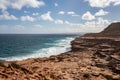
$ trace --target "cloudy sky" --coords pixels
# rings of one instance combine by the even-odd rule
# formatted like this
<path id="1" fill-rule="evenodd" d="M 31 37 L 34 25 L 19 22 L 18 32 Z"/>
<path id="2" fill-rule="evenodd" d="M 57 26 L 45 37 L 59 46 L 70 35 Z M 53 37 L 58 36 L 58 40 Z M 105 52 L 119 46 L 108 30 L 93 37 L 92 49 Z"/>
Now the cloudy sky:
<path id="1" fill-rule="evenodd" d="M 31 34 L 31 33 L 35 34 L 46 33 L 71 33 L 90 32 L 98 32 L 102 30 L 108 25 L 113 22 L 115 22 L 120 21 L 120 0 L 0 0 L 0 33 L 23 33 Z"/>

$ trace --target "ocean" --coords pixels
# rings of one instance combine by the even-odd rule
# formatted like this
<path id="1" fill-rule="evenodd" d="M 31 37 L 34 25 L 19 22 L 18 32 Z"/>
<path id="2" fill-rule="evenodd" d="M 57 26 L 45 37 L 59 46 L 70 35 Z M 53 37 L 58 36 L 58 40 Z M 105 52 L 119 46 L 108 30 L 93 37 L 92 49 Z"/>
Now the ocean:
<path id="1" fill-rule="evenodd" d="M 66 52 L 71 50 L 71 47 L 70 42 L 78 35 L 72 35 L 74 34 L 69 35 L 65 34 L 0 34 L 0 60 L 11 61 L 18 60 L 22 60 L 30 58 L 47 57 L 51 56 L 52 55 L 58 55 L 58 54 Z"/>

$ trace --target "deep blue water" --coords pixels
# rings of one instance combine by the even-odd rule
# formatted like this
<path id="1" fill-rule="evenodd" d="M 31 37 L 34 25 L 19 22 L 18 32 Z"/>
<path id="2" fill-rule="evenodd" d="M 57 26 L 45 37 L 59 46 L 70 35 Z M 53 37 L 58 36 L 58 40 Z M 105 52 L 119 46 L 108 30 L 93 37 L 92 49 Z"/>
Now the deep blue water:
<path id="1" fill-rule="evenodd" d="M 76 35 L 58 35 L 48 34 L 50 35 L 46 34 L 0 34 L 0 60 L 20 60 L 29 58 L 42 57 L 47 57 L 51 55 L 55 55 L 66 51 L 70 49 L 70 41 L 74 39 Z"/>

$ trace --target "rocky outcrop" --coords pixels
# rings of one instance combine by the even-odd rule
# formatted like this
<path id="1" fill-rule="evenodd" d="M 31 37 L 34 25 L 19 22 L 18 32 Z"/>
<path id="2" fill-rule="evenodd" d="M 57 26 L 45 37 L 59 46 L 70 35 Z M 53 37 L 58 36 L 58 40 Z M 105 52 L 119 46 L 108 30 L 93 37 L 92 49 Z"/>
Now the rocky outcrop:
<path id="1" fill-rule="evenodd" d="M 103 31 L 99 33 L 85 34 L 85 35 L 81 37 L 77 37 L 74 41 L 73 40 L 71 44 L 72 46 L 72 50 L 75 51 L 81 51 L 88 50 L 92 51 L 92 61 L 91 65 L 105 70 L 107 70 L 111 73 L 106 73 L 111 75 L 115 74 L 115 76 L 104 76 L 107 75 L 103 73 L 101 74 L 109 80 L 114 80 L 114 77 L 117 75 L 118 75 L 116 79 L 115 80 L 119 80 L 120 78 L 120 22 L 117 23 L 114 23 L 110 25 Z"/>
<path id="2" fill-rule="evenodd" d="M 115 22 L 117 23 L 113 23 L 111 24 L 101 32 L 99 33 L 90 33 L 83 35 L 87 37 L 89 37 L 87 36 L 92 37 L 119 37 L 120 35 L 120 22 Z"/>
<path id="3" fill-rule="evenodd" d="M 99 34 L 103 34 L 113 36 L 120 36 L 120 22 L 116 22 L 118 23 L 113 23 L 108 26 L 108 27 L 103 30 L 105 31 L 103 31 Z"/>

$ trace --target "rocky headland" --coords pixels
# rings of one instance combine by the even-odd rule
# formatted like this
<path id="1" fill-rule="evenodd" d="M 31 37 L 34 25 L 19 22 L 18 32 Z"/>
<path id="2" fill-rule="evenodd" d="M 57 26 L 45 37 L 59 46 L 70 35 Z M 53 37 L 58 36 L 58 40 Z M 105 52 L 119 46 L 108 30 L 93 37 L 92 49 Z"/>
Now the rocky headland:
<path id="1" fill-rule="evenodd" d="M 113 23 L 111 24 L 103 31 L 99 33 L 94 33 L 86 34 L 77 38 L 71 42 L 72 47 L 71 48 L 72 50 L 68 52 L 60 54 L 61 55 L 54 55 L 48 58 L 34 58 L 21 61 L 11 61 L 13 62 L 0 61 L 0 80 L 120 80 L 120 22 L 116 23 Z"/>

